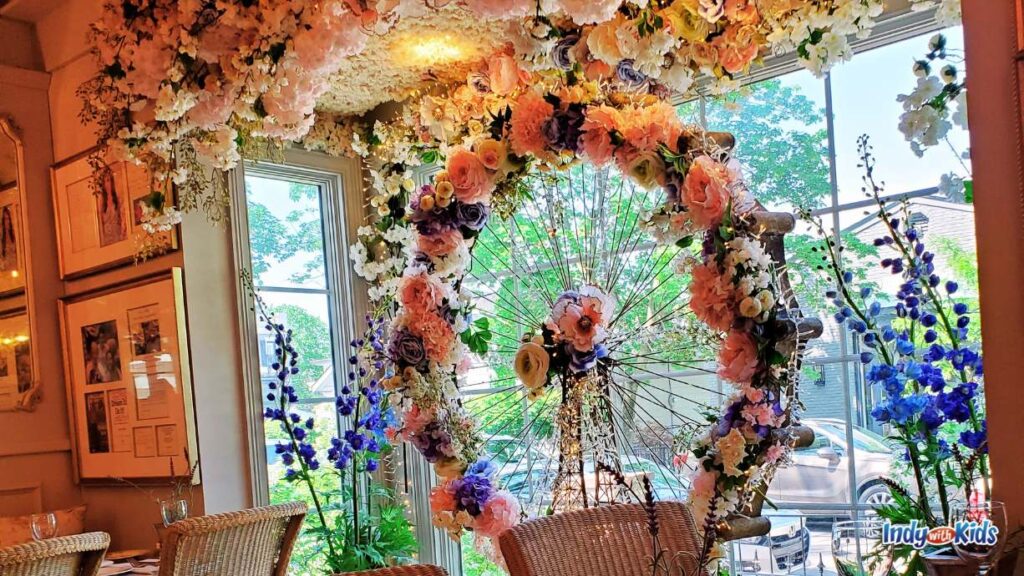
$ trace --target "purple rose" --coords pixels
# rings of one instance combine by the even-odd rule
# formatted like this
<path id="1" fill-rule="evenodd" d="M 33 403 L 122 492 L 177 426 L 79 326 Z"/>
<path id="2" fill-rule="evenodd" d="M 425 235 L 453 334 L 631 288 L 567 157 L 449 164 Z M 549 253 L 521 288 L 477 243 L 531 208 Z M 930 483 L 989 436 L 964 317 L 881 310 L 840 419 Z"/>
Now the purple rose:
<path id="1" fill-rule="evenodd" d="M 618 64 L 616 70 L 616 74 L 620 81 L 630 88 L 640 88 L 645 86 L 648 82 L 648 77 L 634 68 L 634 60 L 630 59 L 623 59 Z"/>
<path id="2" fill-rule="evenodd" d="M 393 360 L 399 363 L 403 366 L 411 366 L 415 367 L 422 366 L 426 361 L 426 353 L 424 345 L 421 339 L 404 328 L 395 333 L 389 345 L 389 353 Z"/>
<path id="3" fill-rule="evenodd" d="M 542 126 L 542 132 L 546 141 L 554 150 L 569 150 L 577 153 L 579 149 L 579 140 L 582 133 L 581 127 L 585 119 L 582 109 L 579 105 L 573 104 L 565 110 L 556 110 L 552 117 L 546 120 Z"/>
<path id="4" fill-rule="evenodd" d="M 552 48 L 550 52 L 550 56 L 555 66 L 563 70 L 570 70 L 573 65 L 573 61 L 571 53 L 572 48 L 579 42 L 579 34 L 569 34 L 558 41 Z"/>
<path id="5" fill-rule="evenodd" d="M 465 203 L 459 202 L 455 207 L 454 222 L 458 227 L 467 229 L 471 231 L 477 232 L 483 229 L 487 222 L 490 214 L 490 208 L 486 205 L 482 203 Z"/>

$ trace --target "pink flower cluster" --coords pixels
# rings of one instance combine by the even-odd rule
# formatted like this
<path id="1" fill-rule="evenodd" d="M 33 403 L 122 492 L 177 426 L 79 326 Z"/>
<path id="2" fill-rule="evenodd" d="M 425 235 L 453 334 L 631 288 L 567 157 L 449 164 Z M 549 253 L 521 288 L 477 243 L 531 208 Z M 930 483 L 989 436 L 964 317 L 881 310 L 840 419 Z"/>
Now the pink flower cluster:
<path id="1" fill-rule="evenodd" d="M 614 299 L 595 287 L 589 286 L 577 292 L 565 292 L 558 299 L 552 309 L 551 318 L 548 323 L 548 327 L 554 334 L 555 340 L 567 343 L 579 352 L 587 352 L 593 350 L 595 345 L 603 342 L 606 337 L 606 332 L 614 310 Z"/>

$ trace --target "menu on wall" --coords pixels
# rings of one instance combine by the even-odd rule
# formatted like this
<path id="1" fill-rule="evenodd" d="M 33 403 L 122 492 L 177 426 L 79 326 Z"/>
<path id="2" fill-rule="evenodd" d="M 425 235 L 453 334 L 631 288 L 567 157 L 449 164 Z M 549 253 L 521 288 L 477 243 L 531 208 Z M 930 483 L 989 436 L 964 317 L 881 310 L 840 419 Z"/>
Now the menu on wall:
<path id="1" fill-rule="evenodd" d="M 170 277 L 62 303 L 68 387 L 73 407 L 77 467 L 80 479 L 167 477 L 190 469 L 195 454 L 190 376 L 188 368 L 180 271 L 175 269 Z"/>

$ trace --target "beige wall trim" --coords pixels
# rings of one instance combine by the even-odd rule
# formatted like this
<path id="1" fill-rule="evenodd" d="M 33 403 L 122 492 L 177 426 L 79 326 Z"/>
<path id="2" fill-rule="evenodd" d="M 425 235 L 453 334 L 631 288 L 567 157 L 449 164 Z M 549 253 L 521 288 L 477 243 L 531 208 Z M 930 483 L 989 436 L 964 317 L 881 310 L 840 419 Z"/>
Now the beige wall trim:
<path id="1" fill-rule="evenodd" d="M 0 458 L 8 457 L 27 456 L 50 453 L 71 452 L 71 442 L 70 438 L 63 438 L 61 439 L 48 439 L 29 442 L 24 442 L 13 445 L 4 445 L 0 446 Z"/>

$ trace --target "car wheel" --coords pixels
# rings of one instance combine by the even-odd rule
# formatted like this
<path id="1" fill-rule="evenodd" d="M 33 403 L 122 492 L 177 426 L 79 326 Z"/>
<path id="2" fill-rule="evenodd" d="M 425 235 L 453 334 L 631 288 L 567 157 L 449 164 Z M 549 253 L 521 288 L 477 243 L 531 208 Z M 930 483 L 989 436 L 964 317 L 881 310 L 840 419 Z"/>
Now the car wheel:
<path id="1" fill-rule="evenodd" d="M 889 505 L 893 503 L 894 499 L 891 494 L 889 487 L 882 483 L 875 483 L 867 486 L 861 490 L 858 499 L 858 504 L 870 508 L 867 514 L 877 514 L 874 510 L 883 505 Z"/>

